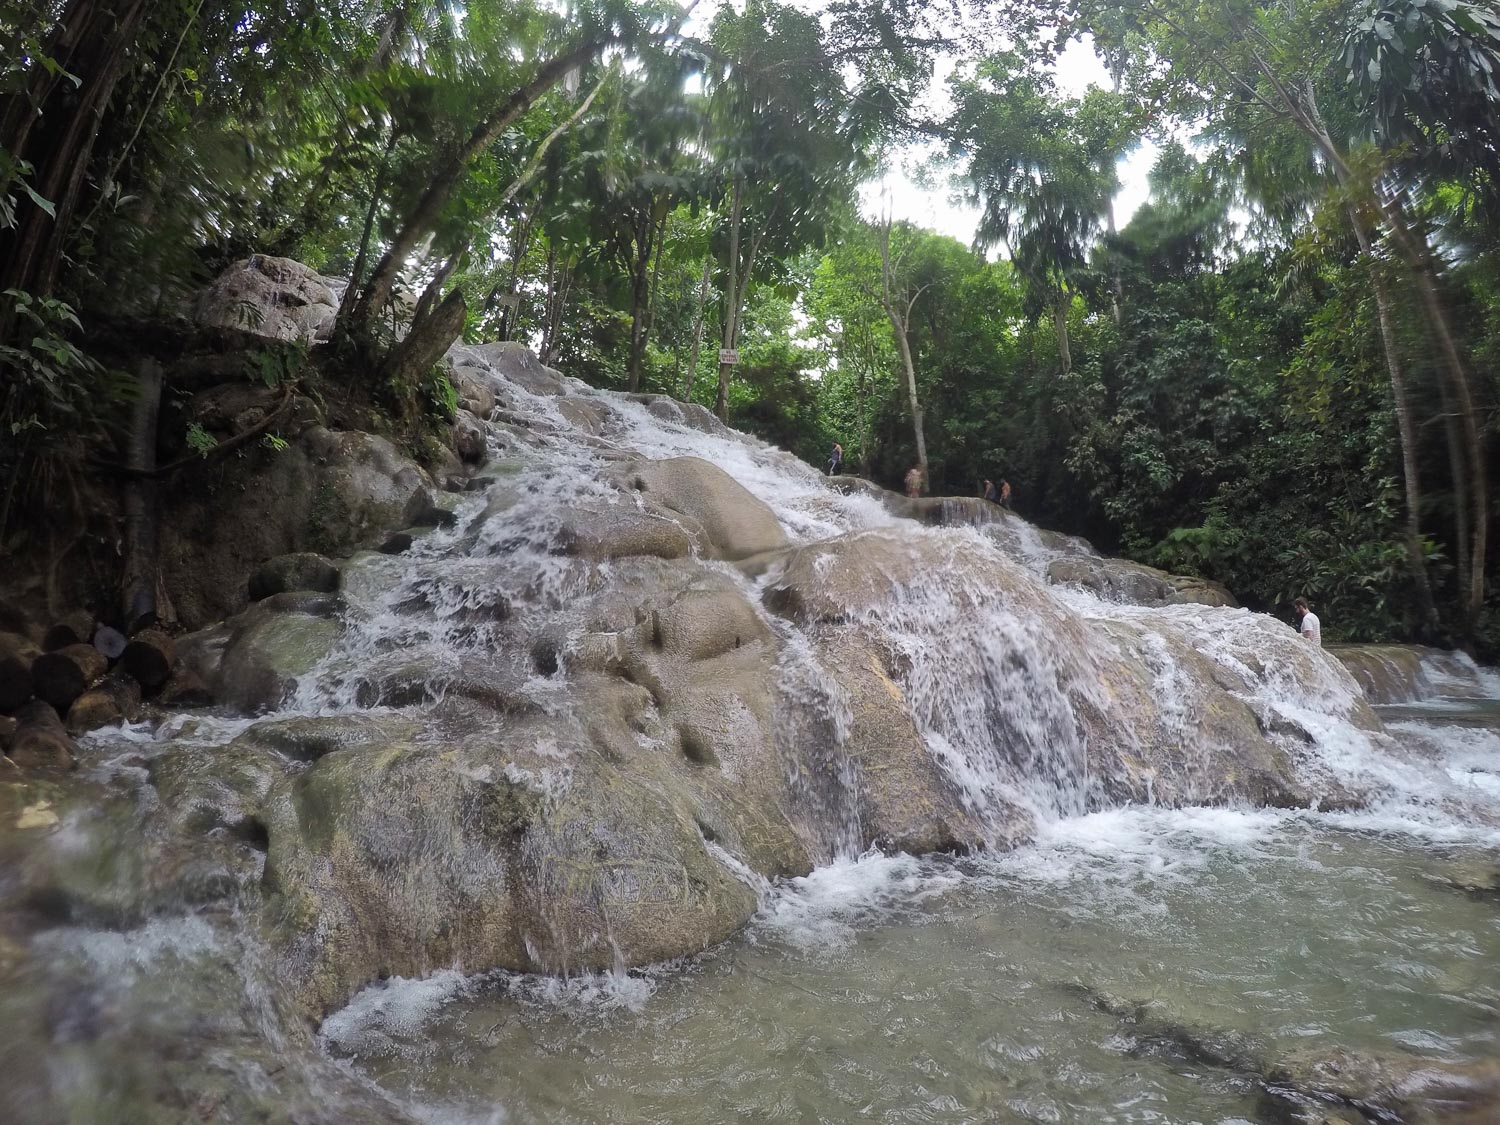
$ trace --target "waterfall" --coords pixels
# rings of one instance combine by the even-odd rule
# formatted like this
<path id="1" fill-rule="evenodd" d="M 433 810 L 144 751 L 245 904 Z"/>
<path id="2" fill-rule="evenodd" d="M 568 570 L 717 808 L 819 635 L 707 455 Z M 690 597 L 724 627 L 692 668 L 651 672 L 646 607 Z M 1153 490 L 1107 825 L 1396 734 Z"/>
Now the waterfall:
<path id="1" fill-rule="evenodd" d="M 1465 848 L 1500 846 L 1500 683 L 1461 656 L 1408 649 L 1320 650 L 1268 615 L 1178 600 L 1171 582 L 975 500 L 910 501 L 852 481 L 831 482 L 794 457 L 721 425 L 700 407 L 589 388 L 504 345 L 453 351 L 461 372 L 495 395 L 482 468 L 436 500 L 449 514 L 400 553 L 362 552 L 342 563 L 339 594 L 256 609 L 194 642 L 236 674 L 295 648 L 294 673 L 267 679 L 262 713 L 185 713 L 88 736 L 81 783 L 14 812 L 37 833 L 0 838 L 3 901 L 34 923 L 35 968 L 6 1002 L 26 1013 L 13 1054 L 28 1080 L 6 1093 L 68 1118 L 120 1097 L 227 1108 L 229 1120 L 332 1103 L 343 1119 L 406 1121 L 366 1084 L 313 1048 L 312 1025 L 326 1051 L 377 1054 L 418 1037 L 433 1014 L 494 991 L 585 1010 L 640 1010 L 664 965 L 750 932 L 797 946 L 850 948 L 868 920 L 963 884 L 959 865 L 917 856 L 984 851 L 989 880 L 1116 862 L 1150 872 L 1174 832 L 1191 854 L 1216 831 L 1258 837 L 1277 816 Z M 157 1065 L 160 1044 L 193 1040 L 211 1026 L 224 1066 Z M 47 1043 L 67 1041 L 69 1066 L 46 1077 Z"/>
<path id="2" fill-rule="evenodd" d="M 1299 792 L 1271 797 L 1325 805 L 1406 803 L 1490 822 L 1496 814 L 1467 785 L 1451 792 L 1448 769 L 1397 747 L 1365 705 L 1448 693 L 1499 694 L 1463 657 L 1396 649 L 1340 659 L 1310 648 L 1284 624 L 1247 611 L 1204 605 L 1139 606 L 1048 581 L 1059 559 L 1106 565 L 1086 542 L 1041 531 L 1011 514 L 965 502 L 932 509 L 932 527 L 899 517 L 867 489 L 836 490 L 804 463 L 670 399 L 597 390 L 534 365 L 506 376 L 516 354 L 460 346 L 452 355 L 467 377 L 483 380 L 499 404 L 486 426 L 490 457 L 469 491 L 454 498 L 452 526 L 423 537 L 406 554 L 359 556 L 344 569 L 345 630 L 340 642 L 299 680 L 281 709 L 285 715 L 324 716 L 434 704 L 453 697 L 519 701 L 560 716 L 586 705 L 570 689 L 575 672 L 611 660 L 635 623 L 622 617 L 620 588 L 634 582 L 632 560 L 591 558 L 566 548 L 580 518 L 652 517 L 640 497 L 612 479 L 620 466 L 641 459 L 697 457 L 721 468 L 773 511 L 794 551 L 813 554 L 814 580 L 837 585 L 839 573 L 871 563 L 879 589 L 855 591 L 835 632 L 864 637 L 919 732 L 925 751 L 994 842 L 1017 834 L 1017 817 L 1039 824 L 1122 803 L 1236 799 L 1243 791 L 1215 788 L 1211 774 L 1253 733 L 1289 760 Z M 861 826 L 861 765 L 850 753 L 850 688 L 836 675 L 844 650 L 826 626 L 767 610 L 790 563 L 781 559 L 760 573 L 702 559 L 699 567 L 740 592 L 775 639 L 776 739 L 803 832 L 821 860 L 858 853 L 870 840 Z"/>

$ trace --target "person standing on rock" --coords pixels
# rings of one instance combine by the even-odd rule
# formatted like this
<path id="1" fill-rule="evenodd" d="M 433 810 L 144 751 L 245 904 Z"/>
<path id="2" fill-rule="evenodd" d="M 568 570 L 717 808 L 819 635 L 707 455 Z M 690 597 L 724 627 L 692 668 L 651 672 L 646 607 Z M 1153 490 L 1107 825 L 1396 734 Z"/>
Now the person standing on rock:
<path id="1" fill-rule="evenodd" d="M 838 475 L 841 470 L 843 458 L 843 453 L 841 444 L 834 441 L 828 464 L 827 475 Z"/>
<path id="2" fill-rule="evenodd" d="M 1300 619 L 1299 630 L 1302 636 L 1317 645 L 1321 646 L 1321 628 L 1319 618 L 1310 609 L 1308 601 L 1304 598 L 1298 597 L 1293 604 Z"/>
<path id="3" fill-rule="evenodd" d="M 993 503 L 999 503 L 999 495 L 993 480 L 984 480 L 982 495 L 984 500 Z"/>
<path id="4" fill-rule="evenodd" d="M 913 498 L 920 497 L 922 482 L 922 471 L 919 465 L 913 465 L 905 476 L 905 487 L 907 496 Z"/>
<path id="5" fill-rule="evenodd" d="M 999 493 L 999 501 L 1002 506 L 1007 509 L 1011 509 L 1011 497 L 1012 491 L 1011 486 L 1007 479 L 1002 478 Z"/>

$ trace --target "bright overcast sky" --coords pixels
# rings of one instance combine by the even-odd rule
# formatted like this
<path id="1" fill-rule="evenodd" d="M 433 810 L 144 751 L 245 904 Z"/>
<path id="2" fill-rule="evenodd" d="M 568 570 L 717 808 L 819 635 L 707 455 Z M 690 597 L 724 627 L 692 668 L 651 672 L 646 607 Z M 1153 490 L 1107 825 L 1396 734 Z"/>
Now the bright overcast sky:
<path id="1" fill-rule="evenodd" d="M 940 147 L 931 145 L 898 153 L 885 178 L 866 184 L 861 191 L 862 210 L 869 217 L 881 216 L 888 209 L 895 219 L 904 219 L 955 238 L 966 244 L 973 242 L 978 211 L 961 204 L 949 182 L 953 169 L 928 170 L 924 176 L 924 167 Z M 1159 153 L 1157 144 L 1144 140 L 1123 159 L 1119 171 L 1122 186 L 1115 202 L 1116 225 L 1123 227 L 1149 195 L 1147 176 Z M 1057 62 L 1058 90 L 1065 96 L 1081 97 L 1090 85 L 1109 86 L 1108 74 L 1090 42 L 1071 41 Z M 705 32 L 722 0 L 699 2 L 686 26 L 693 33 Z M 951 61 L 934 81 L 930 97 L 938 110 L 948 104 L 943 73 L 952 69 Z M 806 11 L 822 11 L 826 0 L 791 0 Z"/>
<path id="2" fill-rule="evenodd" d="M 882 181 L 866 184 L 861 193 L 863 209 L 869 217 L 879 216 L 888 207 L 893 216 L 951 236 L 967 244 L 973 240 L 978 211 L 959 202 L 949 184 L 950 170 L 922 176 L 922 167 L 930 155 L 938 149 L 908 151 L 898 157 L 898 163 Z M 1122 228 L 1149 195 L 1147 176 L 1160 151 L 1154 143 L 1146 140 L 1133 149 L 1122 162 L 1119 171 L 1122 186 L 1115 203 L 1116 222 Z M 1071 41 L 1059 60 L 1057 74 L 1059 91 L 1066 96 L 1082 97 L 1090 85 L 1109 86 L 1108 74 L 1090 44 Z M 943 98 L 941 87 L 933 92 L 936 97 Z"/>

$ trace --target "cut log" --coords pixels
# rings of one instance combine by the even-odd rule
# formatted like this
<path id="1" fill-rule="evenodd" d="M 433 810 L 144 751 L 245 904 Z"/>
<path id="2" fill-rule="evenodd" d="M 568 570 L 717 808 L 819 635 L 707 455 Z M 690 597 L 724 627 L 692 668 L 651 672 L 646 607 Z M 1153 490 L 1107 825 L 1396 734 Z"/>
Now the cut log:
<path id="1" fill-rule="evenodd" d="M 93 645 L 112 662 L 118 660 L 122 655 L 127 643 L 125 635 L 118 630 L 106 625 L 99 625 L 95 631 L 92 641 Z"/>
<path id="2" fill-rule="evenodd" d="M 108 668 L 107 658 L 89 643 L 71 645 L 57 651 L 44 653 L 34 661 L 31 670 L 36 696 L 63 713 L 73 702 L 104 675 Z"/>
<path id="3" fill-rule="evenodd" d="M 161 706 L 175 708 L 191 708 L 211 705 L 213 701 L 212 695 L 199 676 L 189 668 L 179 666 L 156 696 L 156 703 Z"/>
<path id="4" fill-rule="evenodd" d="M 16 765 L 27 769 L 52 767 L 62 769 L 72 768 L 76 761 L 76 745 L 69 736 L 56 710 L 49 704 L 41 700 L 32 700 L 17 713 L 17 727 L 8 752 L 10 758 Z"/>
<path id="5" fill-rule="evenodd" d="M 92 615 L 84 611 L 78 611 L 70 614 L 50 627 L 45 634 L 42 645 L 43 652 L 53 652 L 72 645 L 90 643 L 94 624 Z"/>
<path id="6" fill-rule="evenodd" d="M 144 630 L 132 636 L 123 653 L 122 666 L 148 692 L 160 687 L 170 678 L 175 661 L 175 646 L 170 636 L 158 629 L 153 628 Z"/>
<path id="7" fill-rule="evenodd" d="M 34 687 L 31 672 L 31 666 L 37 651 L 22 638 L 11 634 L 2 634 L 0 638 L 0 712 L 13 712 L 32 697 Z"/>
<path id="8" fill-rule="evenodd" d="M 120 671 L 107 676 L 75 700 L 67 712 L 66 728 L 71 735 L 80 735 L 107 725 L 117 724 L 137 718 L 141 701 L 141 686 L 132 678 Z"/>

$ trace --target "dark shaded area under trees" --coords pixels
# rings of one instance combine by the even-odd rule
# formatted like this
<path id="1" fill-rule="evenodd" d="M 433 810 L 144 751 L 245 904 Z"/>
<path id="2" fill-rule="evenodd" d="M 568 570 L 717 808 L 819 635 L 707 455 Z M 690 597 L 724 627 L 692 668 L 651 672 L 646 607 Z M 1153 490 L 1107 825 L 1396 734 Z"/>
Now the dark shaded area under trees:
<path id="1" fill-rule="evenodd" d="M 352 0 L 334 4 L 0 0 L 0 547 L 20 555 L 38 527 L 143 502 L 112 466 L 156 465 L 184 452 L 171 375 L 121 341 L 178 317 L 188 296 L 226 265 L 256 252 L 292 256 L 349 284 L 333 339 L 306 357 L 277 353 L 250 374 L 289 393 L 304 363 L 350 382 L 414 444 L 452 393 L 437 360 L 453 338 L 525 340 L 548 362 L 598 385 L 690 397 L 818 465 L 839 439 L 849 468 L 894 485 L 921 459 L 934 491 L 973 493 L 982 479 L 1010 479 L 1023 514 L 1156 565 L 1222 580 L 1252 605 L 1280 611 L 1300 592 L 1320 605 L 1330 637 L 1435 640 L 1500 650 L 1500 603 L 1493 592 L 1494 428 L 1500 348 L 1500 26 L 1492 7 L 1453 0 L 1297 5 L 1152 0 L 914 5 L 838 0 L 818 15 L 766 0 L 715 9 L 609 0 L 567 6 L 473 0 Z M 900 221 L 859 216 L 857 189 L 914 138 L 938 142 L 956 189 L 979 207 L 975 249 Z M 1165 142 L 1145 207 L 1121 224 L 1113 213 L 1120 158 L 1147 135 Z M 1072 99 L 1056 88 L 1052 55 L 1082 34 L 1104 58 L 1112 85 Z M 957 60 L 944 113 L 928 114 L 923 94 L 941 59 Z M 418 323 L 400 344 L 390 331 L 392 306 L 410 303 Z"/>

